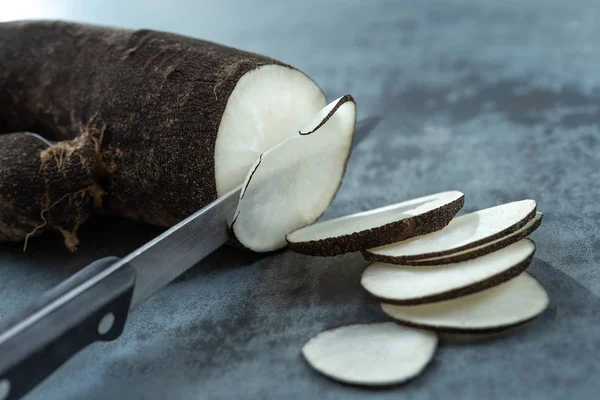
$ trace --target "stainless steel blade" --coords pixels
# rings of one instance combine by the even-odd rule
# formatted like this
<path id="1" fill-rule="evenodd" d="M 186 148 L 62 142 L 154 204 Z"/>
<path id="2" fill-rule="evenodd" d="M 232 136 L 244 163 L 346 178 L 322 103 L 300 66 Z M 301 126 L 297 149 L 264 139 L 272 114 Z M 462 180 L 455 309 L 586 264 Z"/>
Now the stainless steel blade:
<path id="1" fill-rule="evenodd" d="M 88 289 L 105 279 L 128 263 L 134 267 L 137 273 L 130 312 L 142 301 L 207 255 L 223 244 L 228 240 L 228 224 L 227 215 L 233 215 L 242 186 L 221 197 L 117 262 L 111 265 L 100 273 L 85 281 L 44 306 L 4 332 L 0 332 L 0 343 L 4 342 L 66 304 Z"/>
<path id="2" fill-rule="evenodd" d="M 229 234 L 228 223 L 233 216 L 237 205 L 241 190 L 240 186 L 202 209 L 127 256 L 110 268 L 117 268 L 121 265 L 128 263 L 136 269 L 137 274 L 131 309 L 133 309 L 147 298 L 224 244 L 229 240 Z M 380 121 L 381 117 L 368 117 L 357 122 L 354 140 L 352 146 L 354 148 L 365 139 Z"/>
<path id="3" fill-rule="evenodd" d="M 229 240 L 229 234 L 228 223 L 233 216 L 240 196 L 241 186 L 240 186 L 210 204 L 119 261 L 110 269 L 117 268 L 127 262 L 134 267 L 137 273 L 131 308 L 133 309 L 147 298 L 224 244 Z M 368 117 L 357 122 L 352 149 L 364 140 L 380 121 L 381 117 Z"/>
<path id="4" fill-rule="evenodd" d="M 140 303 L 228 241 L 229 237 L 228 223 L 233 216 L 237 205 L 241 190 L 240 186 L 202 209 L 127 256 L 110 269 L 117 268 L 121 265 L 128 263 L 136 269 L 137 274 L 131 309 L 135 308 Z M 363 119 L 357 122 L 352 147 L 354 148 L 367 137 L 382 118 L 376 116 Z"/>
<path id="5" fill-rule="evenodd" d="M 356 148 L 363 140 L 367 138 L 376 126 L 378 125 L 382 118 L 379 116 L 371 116 L 357 121 L 352 145 L 352 149 Z"/>
<path id="6" fill-rule="evenodd" d="M 237 206 L 241 190 L 241 186 L 211 203 L 119 261 L 112 268 L 118 268 L 119 264 L 130 263 L 136 270 L 136 282 L 133 294 L 131 309 L 135 308 L 141 302 L 177 277 L 221 246 L 229 240 L 229 224 Z"/>
<path id="7" fill-rule="evenodd" d="M 16 334 L 69 302 L 88 289 L 128 264 L 134 267 L 137 274 L 130 312 L 140 303 L 229 240 L 229 220 L 234 214 L 241 191 L 240 186 L 206 206 L 98 274 L 59 297 L 0 335 L 0 342 Z M 355 148 L 373 129 L 380 122 L 381 117 L 371 117 L 358 122 L 352 147 Z"/>
<path id="8" fill-rule="evenodd" d="M 78 286 L 29 318 L 20 325 L 27 324 L 40 317 L 40 313 L 46 314 L 51 312 L 127 264 L 132 265 L 136 271 L 136 281 L 130 311 L 158 290 L 167 284 L 224 244 L 229 240 L 229 220 L 234 214 L 241 191 L 241 186 L 222 196 L 109 267 L 93 278 Z M 381 119 L 380 117 L 370 117 L 357 122 L 355 137 L 352 145 L 353 149 L 371 132 Z"/>

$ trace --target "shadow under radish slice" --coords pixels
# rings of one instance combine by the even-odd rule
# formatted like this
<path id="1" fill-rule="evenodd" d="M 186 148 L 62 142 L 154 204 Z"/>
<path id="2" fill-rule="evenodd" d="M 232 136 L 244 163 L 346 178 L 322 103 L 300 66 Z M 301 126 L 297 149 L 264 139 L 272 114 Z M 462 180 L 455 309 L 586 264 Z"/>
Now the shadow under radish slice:
<path id="1" fill-rule="evenodd" d="M 370 294 L 387 303 L 406 305 L 422 304 L 446 300 L 481 291 L 499 284 L 512 278 L 524 271 L 531 262 L 535 251 L 535 245 L 530 239 L 524 239 L 498 251 L 467 261 L 446 265 L 417 268 L 377 262 L 373 263 L 366 268 L 362 275 L 361 284 Z"/>
<path id="2" fill-rule="evenodd" d="M 435 333 L 401 326 L 393 322 L 350 325 L 325 331 L 308 341 L 302 348 L 302 353 L 307 362 L 316 370 L 328 377 L 338 381 L 354 385 L 387 386 L 404 382 L 419 375 L 434 356 L 437 348 L 438 340 Z"/>
<path id="3" fill-rule="evenodd" d="M 459 191 L 447 191 L 379 208 L 313 224 L 290 233 L 286 238 L 291 249 L 296 252 L 306 254 L 320 256 L 332 256 L 345 253 L 359 251 L 370 247 L 388 244 L 433 232 L 442 229 L 453 219 L 464 203 L 464 194 Z"/>
<path id="4" fill-rule="evenodd" d="M 233 233 L 240 244 L 251 250 L 259 252 L 273 251 L 286 246 L 286 234 L 312 223 L 321 216 L 333 199 L 341 183 L 350 153 L 356 122 L 356 106 L 351 95 L 346 95 L 336 100 L 325 107 L 295 135 L 285 140 L 261 155 L 251 168 L 243 185 L 237 209 L 231 227 Z"/>
<path id="5" fill-rule="evenodd" d="M 405 265 L 412 261 L 439 257 L 464 251 L 489 243 L 513 233 L 525 225 L 536 216 L 536 202 L 532 200 L 523 200 L 504 204 L 460 216 L 454 219 L 443 229 L 433 233 L 402 242 L 395 243 L 385 246 L 363 250 L 363 256 L 368 260 Z"/>
<path id="6" fill-rule="evenodd" d="M 424 259 L 420 260 L 407 261 L 406 265 L 415 267 L 422 266 L 427 266 L 442 265 L 461 262 L 476 258 L 497 251 L 521 240 L 533 233 L 541 224 L 543 217 L 542 212 L 537 212 L 535 217 L 520 229 L 508 235 L 494 241 L 466 250 L 444 256 Z"/>
<path id="7" fill-rule="evenodd" d="M 434 303 L 412 306 L 382 304 L 382 310 L 394 320 L 403 325 L 444 332 L 462 332 L 466 333 L 487 332 L 494 332 L 525 323 L 540 315 L 548 307 L 549 299 L 544 288 L 529 274 L 524 272 L 520 275 L 499 285 L 480 292 L 449 300 Z"/>

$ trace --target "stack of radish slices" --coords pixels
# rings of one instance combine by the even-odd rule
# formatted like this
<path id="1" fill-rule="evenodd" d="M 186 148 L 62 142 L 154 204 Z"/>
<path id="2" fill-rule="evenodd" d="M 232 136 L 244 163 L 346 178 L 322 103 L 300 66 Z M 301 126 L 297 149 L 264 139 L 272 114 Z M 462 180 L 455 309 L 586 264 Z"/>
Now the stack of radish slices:
<path id="1" fill-rule="evenodd" d="M 549 299 L 543 287 L 530 275 L 525 272 L 535 253 L 535 243 L 526 237 L 540 226 L 543 214 L 536 211 L 536 202 L 532 200 L 512 202 L 456 217 L 464 202 L 463 192 L 450 191 L 311 225 L 289 234 L 286 239 L 293 250 L 305 254 L 324 256 L 360 251 L 367 260 L 373 261 L 363 272 L 361 283 L 367 291 L 382 302 L 382 309 L 394 322 L 350 325 L 323 332 L 305 344 L 301 352 L 311 366 L 326 376 L 350 384 L 379 386 L 402 383 L 418 375 L 434 356 L 438 342 L 436 332 L 472 334 L 497 333 L 524 324 L 540 315 L 548 307 Z"/>

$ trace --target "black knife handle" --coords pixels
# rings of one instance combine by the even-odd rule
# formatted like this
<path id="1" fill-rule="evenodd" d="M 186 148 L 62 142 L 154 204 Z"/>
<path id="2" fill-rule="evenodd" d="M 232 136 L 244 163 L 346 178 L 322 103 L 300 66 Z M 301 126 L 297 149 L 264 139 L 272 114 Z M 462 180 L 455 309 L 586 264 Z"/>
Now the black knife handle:
<path id="1" fill-rule="evenodd" d="M 0 324 L 0 400 L 13 400 L 22 397 L 51 374 L 66 361 L 89 344 L 98 341 L 110 341 L 120 336 L 125 324 L 135 283 L 135 270 L 127 264 L 73 297 L 72 291 L 119 260 L 115 257 L 107 257 L 92 263 L 40 297 L 19 313 Z M 16 332 L 16 326 L 24 327 Z"/>

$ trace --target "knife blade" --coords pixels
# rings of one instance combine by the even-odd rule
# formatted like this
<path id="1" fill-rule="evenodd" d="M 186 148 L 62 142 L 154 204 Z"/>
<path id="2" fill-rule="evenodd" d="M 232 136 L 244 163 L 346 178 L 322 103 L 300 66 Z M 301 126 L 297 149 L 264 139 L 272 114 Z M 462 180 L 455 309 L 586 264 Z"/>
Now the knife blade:
<path id="1" fill-rule="evenodd" d="M 76 353 L 95 341 L 108 341 L 117 339 L 123 331 L 128 314 L 150 296 L 214 251 L 229 241 L 229 220 L 234 214 L 241 191 L 241 186 L 214 201 L 123 258 L 107 257 L 90 264 L 59 285 L 45 293 L 17 314 L 0 323 L 0 400 L 11 400 L 21 398 Z M 364 140 L 380 121 L 380 116 L 366 118 L 357 122 L 352 148 Z"/>
<path id="2" fill-rule="evenodd" d="M 228 218 L 234 215 L 241 191 L 241 186 L 235 189 L 216 200 L 199 211 L 116 263 L 110 269 L 116 269 L 125 264 L 131 264 L 136 270 L 136 282 L 133 294 L 131 308 L 133 310 L 148 297 L 180 275 L 228 241 L 229 237 Z M 364 140 L 380 121 L 380 117 L 370 117 L 357 121 L 352 149 Z"/>

